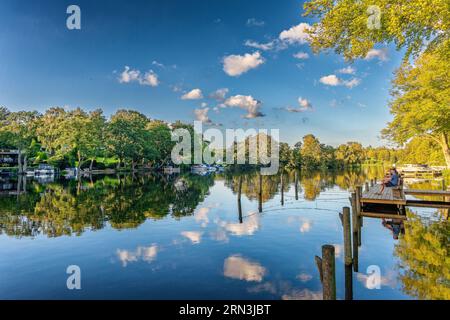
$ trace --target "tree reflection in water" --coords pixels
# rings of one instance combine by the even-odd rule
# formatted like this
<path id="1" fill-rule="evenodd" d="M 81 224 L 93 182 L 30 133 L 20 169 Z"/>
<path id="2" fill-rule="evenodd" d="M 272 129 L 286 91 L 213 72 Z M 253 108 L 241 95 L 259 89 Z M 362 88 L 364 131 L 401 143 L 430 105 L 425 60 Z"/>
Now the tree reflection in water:
<path id="1" fill-rule="evenodd" d="M 441 218 L 436 214 L 431 218 L 424 218 L 409 210 L 408 215 L 408 219 L 405 223 L 405 235 L 401 237 L 395 250 L 396 257 L 400 257 L 399 266 L 401 270 L 400 279 L 403 285 L 403 290 L 410 295 L 422 299 L 450 299 L 450 265 L 449 242 L 450 228 L 448 221 Z"/>
<path id="2" fill-rule="evenodd" d="M 42 234 L 52 237 L 56 237 L 64 235 L 81 235 L 86 229 L 95 230 L 101 229 L 108 223 L 115 229 L 135 228 L 149 218 L 154 219 L 160 219 L 169 214 L 177 218 L 192 215 L 199 202 L 203 201 L 214 181 L 213 177 L 204 177 L 188 175 L 180 176 L 176 181 L 168 181 L 163 177 L 152 175 L 137 178 L 130 176 L 106 177 L 93 181 L 81 181 L 81 185 L 76 181 L 53 183 L 43 186 L 33 181 L 27 193 L 17 196 L 0 197 L 0 233 L 18 237 L 36 236 Z M 178 181 L 183 181 L 184 188 L 176 188 Z"/>

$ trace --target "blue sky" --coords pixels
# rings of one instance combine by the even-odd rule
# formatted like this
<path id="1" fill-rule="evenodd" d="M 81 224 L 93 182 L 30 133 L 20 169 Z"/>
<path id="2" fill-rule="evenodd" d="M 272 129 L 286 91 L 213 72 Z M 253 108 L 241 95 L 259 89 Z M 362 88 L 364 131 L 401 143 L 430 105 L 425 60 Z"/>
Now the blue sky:
<path id="1" fill-rule="evenodd" d="M 302 17 L 302 1 L 209 0 L 147 1 L 28 1 L 2 0 L 0 4 L 0 104 L 12 110 L 44 110 L 52 106 L 82 107 L 89 110 L 101 107 L 108 116 L 120 108 L 136 109 L 151 117 L 168 121 L 200 119 L 211 125 L 221 124 L 221 128 L 279 128 L 282 141 L 293 144 L 308 133 L 313 133 L 324 143 L 335 145 L 353 140 L 361 141 L 364 145 L 380 145 L 379 132 L 390 119 L 388 107 L 390 80 L 394 71 L 400 64 L 401 54 L 392 47 L 377 47 L 367 59 L 361 59 L 350 65 L 341 57 L 332 53 L 312 54 L 302 28 L 315 21 Z M 81 30 L 68 30 L 66 26 L 67 6 L 77 4 L 81 10 Z M 210 98 L 211 93 L 224 88 L 223 100 Z"/>

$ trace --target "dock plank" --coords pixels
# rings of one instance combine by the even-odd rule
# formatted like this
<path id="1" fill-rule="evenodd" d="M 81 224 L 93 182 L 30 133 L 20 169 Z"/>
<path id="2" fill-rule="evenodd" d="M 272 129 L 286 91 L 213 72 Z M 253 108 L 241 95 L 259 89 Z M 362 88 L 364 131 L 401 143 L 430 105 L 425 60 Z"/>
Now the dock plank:
<path id="1" fill-rule="evenodd" d="M 383 193 L 380 194 L 381 189 L 381 185 L 375 185 L 367 191 L 362 194 L 361 201 L 363 203 L 378 203 L 393 204 L 404 205 L 406 204 L 406 200 L 404 196 L 401 192 L 397 195 L 393 193 L 393 188 L 388 188 L 388 187 L 384 189 Z"/>

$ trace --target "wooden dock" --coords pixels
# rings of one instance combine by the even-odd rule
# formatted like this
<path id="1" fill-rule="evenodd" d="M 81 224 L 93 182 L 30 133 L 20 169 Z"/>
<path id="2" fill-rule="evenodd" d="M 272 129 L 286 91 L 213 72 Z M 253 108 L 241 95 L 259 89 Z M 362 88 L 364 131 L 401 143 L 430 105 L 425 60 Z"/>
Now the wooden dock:
<path id="1" fill-rule="evenodd" d="M 386 187 L 381 193 L 381 185 L 377 185 L 372 183 L 370 188 L 366 183 L 366 190 L 362 193 L 362 187 L 357 187 L 355 195 L 355 203 L 351 203 L 356 209 L 361 217 L 381 218 L 392 219 L 406 219 L 406 207 L 421 207 L 445 209 L 450 209 L 450 191 L 440 190 L 426 190 L 404 189 L 401 187 Z M 411 199 L 407 195 L 433 197 L 433 200 Z"/>

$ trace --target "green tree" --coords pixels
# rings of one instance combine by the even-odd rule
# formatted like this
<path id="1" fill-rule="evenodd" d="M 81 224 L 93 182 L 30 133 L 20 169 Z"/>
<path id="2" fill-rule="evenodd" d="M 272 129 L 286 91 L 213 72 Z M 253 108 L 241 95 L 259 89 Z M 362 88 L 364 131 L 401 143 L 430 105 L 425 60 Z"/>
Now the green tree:
<path id="1" fill-rule="evenodd" d="M 0 138 L 3 142 L 1 144 L 19 149 L 19 158 L 18 162 L 19 168 L 19 173 L 27 169 L 27 159 L 32 150 L 32 144 L 36 139 L 36 131 L 40 114 L 35 111 L 26 111 L 10 112 L 5 108 L 0 108 L 0 121 L 1 125 L 0 130 Z M 21 160 L 23 155 L 23 161 Z"/>
<path id="2" fill-rule="evenodd" d="M 304 15 L 319 18 L 318 22 L 314 24 L 310 33 L 311 37 L 311 46 L 315 52 L 332 48 L 336 52 L 344 55 L 346 59 L 364 58 L 370 49 L 379 43 L 395 43 L 398 49 L 406 47 L 406 56 L 419 54 L 424 47 L 439 45 L 448 37 L 448 31 L 450 27 L 450 7 L 447 0 L 427 0 L 415 1 L 393 0 L 361 0 L 357 1 L 341 0 L 310 0 L 304 4 L 305 11 Z M 380 10 L 380 26 L 370 27 L 371 18 L 377 18 L 373 8 Z"/>
<path id="3" fill-rule="evenodd" d="M 449 46 L 447 46 L 447 50 L 438 50 L 423 53 L 416 61 L 414 66 L 406 62 L 402 66 L 397 72 L 394 80 L 392 93 L 393 99 L 390 103 L 391 112 L 394 118 L 383 132 L 384 136 L 393 140 L 400 144 L 404 144 L 414 137 L 428 137 L 440 145 L 447 165 L 450 169 L 450 73 L 449 69 L 450 61 Z M 450 40 L 445 43 L 450 45 Z"/>
<path id="4" fill-rule="evenodd" d="M 148 159 L 151 163 L 163 165 L 170 161 L 171 152 L 175 144 L 171 139 L 171 130 L 165 122 L 157 120 L 152 120 L 147 124 L 146 128 L 149 133 L 150 139 L 148 142 L 150 145 L 149 150 L 154 151 L 148 155 Z"/>
<path id="5" fill-rule="evenodd" d="M 126 110 L 118 110 L 111 118 L 107 131 L 107 144 L 109 149 L 119 160 L 119 166 L 125 161 L 131 162 L 133 172 L 139 160 L 144 160 L 147 155 L 153 151 L 149 148 L 150 133 L 146 128 L 149 120 L 146 116 L 136 111 Z"/>
<path id="6" fill-rule="evenodd" d="M 316 168 L 320 166 L 321 160 L 322 150 L 321 145 L 318 139 L 312 134 L 309 134 L 305 136 L 304 135 L 301 150 L 302 164 L 307 168 Z"/>

